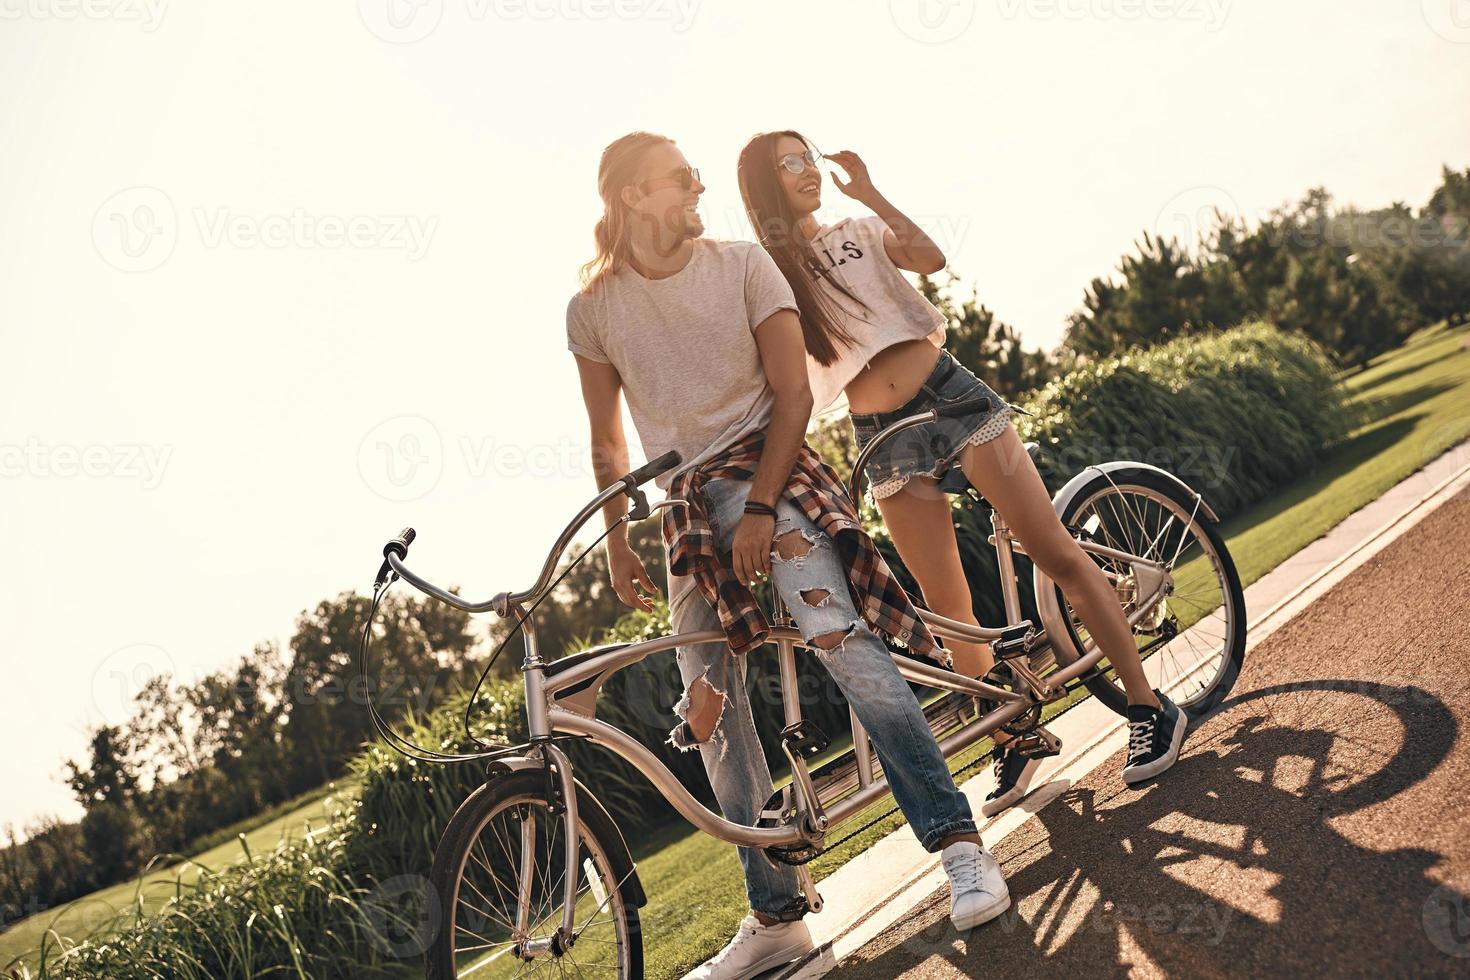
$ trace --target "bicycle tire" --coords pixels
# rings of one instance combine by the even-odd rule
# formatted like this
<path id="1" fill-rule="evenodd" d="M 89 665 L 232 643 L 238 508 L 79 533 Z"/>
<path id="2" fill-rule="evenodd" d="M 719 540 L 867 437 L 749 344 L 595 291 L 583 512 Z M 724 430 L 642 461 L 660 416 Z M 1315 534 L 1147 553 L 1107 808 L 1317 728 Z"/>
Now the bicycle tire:
<path id="1" fill-rule="evenodd" d="M 435 852 L 430 882 L 440 910 L 432 942 L 425 955 L 428 980 L 451 980 L 461 975 L 456 940 L 459 931 L 460 887 L 477 841 L 492 820 L 516 806 L 536 806 L 542 819 L 557 820 L 558 816 L 548 816 L 547 777 L 542 769 L 527 769 L 495 777 L 466 798 L 450 820 Z M 641 980 L 644 969 L 639 907 L 645 900 L 620 832 L 606 811 L 584 786 L 576 784 L 581 843 L 580 853 L 593 862 L 607 895 L 602 901 L 612 915 L 618 949 L 617 977 Z M 561 901 L 556 886 L 546 889 L 553 894 L 552 907 L 540 920 L 552 918 L 559 924 Z M 475 977 L 498 975 L 497 971 L 481 972 L 483 961 L 473 966 Z M 489 903 L 481 891 L 482 905 Z"/>
<path id="2" fill-rule="evenodd" d="M 1220 608 L 1225 610 L 1230 634 L 1220 653 L 1221 663 L 1212 682 L 1198 694 L 1177 702 L 1190 718 L 1200 718 L 1219 704 L 1232 690 L 1244 660 L 1246 640 L 1246 607 L 1237 569 L 1214 521 L 1195 507 L 1195 499 L 1170 477 L 1152 469 L 1140 467 L 1122 467 L 1097 476 L 1082 486 L 1058 516 L 1066 527 L 1074 527 L 1094 500 L 1132 488 L 1168 498 L 1187 515 L 1193 513 L 1193 523 L 1204 537 L 1218 561 L 1219 577 L 1223 577 Z M 1037 596 L 1052 588 L 1067 635 L 1052 639 L 1058 665 L 1066 666 L 1080 659 L 1083 643 L 1074 626 L 1072 610 L 1060 588 L 1036 568 L 1034 583 Z M 1114 712 L 1126 716 L 1127 700 L 1125 692 L 1107 676 L 1106 660 L 1082 679 L 1088 690 Z"/>

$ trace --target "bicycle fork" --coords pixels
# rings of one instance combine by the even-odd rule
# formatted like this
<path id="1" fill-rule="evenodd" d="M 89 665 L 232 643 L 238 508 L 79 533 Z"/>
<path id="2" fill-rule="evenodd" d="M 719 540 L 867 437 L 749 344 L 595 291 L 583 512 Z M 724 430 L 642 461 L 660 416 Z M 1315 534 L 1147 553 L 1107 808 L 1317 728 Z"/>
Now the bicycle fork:
<path id="1" fill-rule="evenodd" d="M 820 852 L 824 843 L 829 819 L 812 782 L 806 763 L 806 754 L 818 754 L 828 746 L 825 737 L 815 737 L 805 728 L 799 703 L 794 694 L 798 689 L 794 642 L 780 639 L 777 643 L 785 726 L 781 735 L 781 747 L 791 769 L 796 816 L 796 826 L 804 841 Z M 797 864 L 796 872 L 807 902 L 813 913 L 820 913 L 824 903 L 806 864 Z M 777 622 L 790 622 L 789 615 L 779 597 L 775 598 Z"/>
<path id="2" fill-rule="evenodd" d="M 535 811 L 529 810 L 521 828 L 522 845 L 518 892 L 515 953 L 521 959 L 527 961 L 549 954 L 559 957 L 575 944 L 575 906 L 581 871 L 577 861 L 580 850 L 580 831 L 575 784 L 571 764 L 560 749 L 548 741 L 541 745 L 548 785 L 548 814 L 554 820 L 559 812 L 565 828 L 562 922 L 550 936 L 540 939 L 529 939 L 532 896 L 531 892 L 535 879 L 535 861 L 538 845 Z"/>

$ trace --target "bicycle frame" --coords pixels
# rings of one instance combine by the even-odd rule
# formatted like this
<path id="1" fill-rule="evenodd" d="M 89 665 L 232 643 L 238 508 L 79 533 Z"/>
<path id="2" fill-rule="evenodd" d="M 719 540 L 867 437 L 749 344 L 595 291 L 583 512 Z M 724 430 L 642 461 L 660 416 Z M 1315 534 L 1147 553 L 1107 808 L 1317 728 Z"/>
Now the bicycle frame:
<path id="1" fill-rule="evenodd" d="M 761 849 L 806 844 L 820 850 L 828 828 L 857 814 L 889 792 L 887 779 L 875 774 L 871 746 L 856 715 L 849 710 L 858 787 L 827 809 L 814 789 L 804 759 L 782 743 L 791 768 L 796 818 L 770 828 L 732 823 L 699 802 L 649 748 L 619 728 L 596 718 L 596 703 L 603 684 L 614 673 L 659 652 L 699 643 L 726 642 L 722 630 L 689 632 L 588 650 L 549 663 L 541 658 L 533 617 L 526 616 L 523 623 L 525 658 L 522 666 L 530 742 L 523 754 L 498 758 L 493 765 L 506 769 L 549 768 L 555 773 L 565 807 L 567 868 L 576 867 L 580 833 L 572 763 L 554 743 L 557 736 L 583 737 L 632 763 L 685 819 L 702 831 L 729 843 Z M 990 628 L 965 624 L 917 607 L 916 611 L 938 638 L 1009 645 L 1007 661 L 1026 693 L 1014 692 L 899 654 L 892 655 L 903 678 L 926 687 L 981 697 L 999 705 L 938 742 L 946 760 L 1039 705 L 1064 697 L 1067 685 L 1095 668 L 1104 655 L 1097 646 L 1042 678 L 1036 671 L 1054 651 L 1048 630 L 1060 632 L 1065 624 L 1051 621 L 1038 630 L 1022 617 L 1013 555 L 1026 552 L 996 509 L 991 518 L 1007 626 Z M 386 564 L 416 588 L 464 611 L 524 616 L 526 603 L 538 599 L 547 589 L 561 553 L 581 526 L 609 501 L 627 491 L 616 481 L 582 509 L 559 537 L 535 585 L 523 593 L 503 593 L 484 603 L 470 603 L 410 572 L 397 554 L 385 553 Z M 776 646 L 784 720 L 788 726 L 803 720 L 796 692 L 796 647 L 809 647 L 778 601 L 777 616 L 766 641 Z M 1127 622 L 1135 626 L 1168 591 L 1172 578 L 1161 563 L 1079 538 L 1082 550 L 1131 564 L 1147 594 L 1138 598 Z M 887 426 L 861 453 L 852 480 L 855 489 L 864 462 L 880 442 L 903 429 L 938 417 L 927 411 Z M 565 874 L 562 931 L 571 935 L 580 874 Z M 687 501 L 667 498 L 650 508 L 639 491 L 631 519 L 642 519 L 665 507 L 687 505 Z M 821 904 L 804 866 L 797 868 L 816 911 Z M 520 930 L 527 929 L 525 895 L 518 914 Z"/>
<path id="2" fill-rule="evenodd" d="M 718 630 L 673 634 L 636 643 L 594 649 L 549 662 L 541 659 L 533 617 L 521 626 L 525 637 L 524 681 L 531 746 L 548 743 L 557 735 L 581 736 L 612 751 L 636 767 L 682 815 L 701 830 L 727 842 L 759 848 L 800 843 L 808 838 L 799 827 L 759 828 L 732 823 L 698 802 L 651 750 L 624 731 L 595 717 L 595 704 L 601 688 L 611 674 L 655 654 L 688 645 L 726 640 Z M 1104 656 L 1096 647 L 1072 663 L 1044 677 L 1037 676 L 1020 657 L 1008 661 L 1030 691 L 1021 695 L 897 653 L 893 657 L 904 679 L 924 686 L 982 697 L 1002 704 L 939 743 L 946 758 L 973 744 L 1036 705 L 1061 697 L 1067 684 L 1090 671 Z M 1012 553 L 1022 549 L 996 511 L 992 516 L 1008 627 L 991 628 L 960 623 L 924 609 L 916 610 L 938 637 L 973 642 L 992 642 L 1019 626 L 1027 627 L 1027 656 L 1040 657 L 1051 649 L 1046 630 L 1034 630 L 1022 619 Z M 851 718 L 859 777 L 859 791 L 834 804 L 825 823 L 837 823 L 861 811 L 888 791 L 887 780 L 873 775 L 871 748 L 855 717 Z M 795 647 L 807 645 L 793 626 L 774 624 L 767 641 L 777 646 L 784 719 L 789 725 L 802 719 L 796 693 Z M 1088 541 L 1078 541 L 1082 549 L 1159 570 L 1158 586 L 1127 617 L 1132 626 L 1165 594 L 1166 577 L 1157 563 Z M 395 556 L 388 557 L 395 571 L 415 587 L 466 611 L 484 611 L 498 602 L 475 604 L 436 587 L 413 573 Z M 512 769 L 545 763 L 522 756 L 499 760 Z M 503 614 L 519 616 L 525 608 L 514 601 Z M 684 503 L 665 499 L 653 509 Z M 805 766 L 797 759 L 792 778 Z"/>
<path id="3" fill-rule="evenodd" d="M 547 676 L 547 666 L 529 655 L 534 648 L 534 630 L 527 637 L 526 677 L 528 702 L 537 705 L 530 724 L 533 735 L 559 733 L 584 736 L 631 762 L 683 816 L 700 829 L 727 842 L 755 847 L 793 844 L 802 839 L 797 828 L 757 828 L 731 823 L 701 804 L 646 746 L 614 726 L 596 719 L 594 712 L 598 691 L 611 674 L 653 655 L 685 645 L 726 641 L 722 631 L 714 630 L 671 635 L 607 650 Z M 1021 657 L 1010 662 L 1033 693 L 1019 694 L 897 653 L 892 656 L 904 680 L 931 688 L 978 696 L 1002 704 L 939 743 L 946 759 L 983 738 L 1036 705 L 1061 697 L 1067 684 L 1091 670 L 1104 656 L 1096 647 L 1079 660 L 1041 679 L 1029 670 Z M 871 749 L 856 718 L 851 716 L 860 789 L 827 810 L 828 824 L 841 823 L 888 792 L 887 779 L 873 776 Z M 807 646 L 793 625 L 774 625 L 767 640 L 776 646 L 784 720 L 789 725 L 801 720 L 801 708 L 796 693 L 796 646 Z M 969 626 L 921 609 L 919 613 L 938 637 L 983 643 L 1001 637 L 1005 629 Z M 1016 582 L 1013 575 L 1001 578 L 1010 625 L 1021 625 Z M 1164 593 L 1161 588 L 1130 615 L 1130 625 L 1141 619 Z M 997 548 L 1007 567 L 1012 537 L 997 537 Z M 1027 652 L 1039 655 L 1049 648 L 1044 631 L 1032 634 L 1041 641 Z M 795 780 L 804 764 L 799 759 L 792 772 Z M 1098 548 L 1121 558 L 1125 554 Z"/>

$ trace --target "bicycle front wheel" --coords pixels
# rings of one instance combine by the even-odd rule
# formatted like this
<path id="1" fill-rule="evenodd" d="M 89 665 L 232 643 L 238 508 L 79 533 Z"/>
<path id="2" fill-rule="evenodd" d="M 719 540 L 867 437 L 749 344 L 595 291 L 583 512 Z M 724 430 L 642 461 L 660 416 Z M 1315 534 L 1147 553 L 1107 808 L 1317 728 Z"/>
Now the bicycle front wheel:
<path id="1" fill-rule="evenodd" d="M 567 867 L 565 815 L 549 804 L 547 776 L 540 770 L 524 770 L 495 778 L 469 796 L 450 821 L 435 855 L 430 879 L 441 911 L 440 926 L 427 958 L 429 979 L 585 975 L 635 979 L 643 976 L 643 954 L 638 909 L 624 885 L 633 872 L 616 827 L 583 787 L 578 786 L 579 844 L 575 868 Z M 579 878 L 570 942 L 560 932 L 565 902 L 564 883 L 569 872 Z"/>
<path id="2" fill-rule="evenodd" d="M 1076 493 L 1059 516 L 1063 524 L 1080 532 L 1081 539 L 1161 563 L 1165 567 L 1167 591 L 1132 628 L 1150 686 L 1166 692 L 1190 717 L 1199 717 L 1218 705 L 1232 689 L 1243 661 L 1247 631 L 1245 602 L 1237 570 L 1216 525 L 1196 504 L 1195 498 L 1170 477 L 1148 467 L 1124 467 L 1097 475 Z M 1090 633 L 1059 587 L 1036 569 L 1036 596 L 1053 603 L 1066 634 L 1053 639 L 1058 663 L 1071 664 L 1096 646 Z M 1154 590 L 1155 581 L 1147 567 L 1088 552 L 1116 591 L 1125 616 L 1131 616 Z M 1114 671 L 1106 659 L 1082 679 L 1093 694 L 1119 714 L 1126 713 L 1127 697 Z"/>

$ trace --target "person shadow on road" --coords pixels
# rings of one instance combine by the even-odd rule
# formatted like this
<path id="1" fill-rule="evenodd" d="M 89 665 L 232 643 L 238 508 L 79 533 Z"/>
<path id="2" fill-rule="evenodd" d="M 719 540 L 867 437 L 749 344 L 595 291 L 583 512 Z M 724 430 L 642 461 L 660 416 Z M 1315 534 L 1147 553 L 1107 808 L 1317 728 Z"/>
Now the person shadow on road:
<path id="1" fill-rule="evenodd" d="M 1193 976 L 1288 975 L 1463 975 L 1470 970 L 1470 898 L 1443 880 L 1451 857 L 1421 845 L 1433 836 L 1419 822 L 1457 813 L 1455 776 L 1435 773 L 1454 745 L 1459 725 L 1443 701 L 1418 687 L 1354 681 L 1285 683 L 1251 692 L 1222 704 L 1191 740 L 1191 750 L 1160 782 L 1130 791 L 1107 765 L 1080 781 L 995 848 L 1017 902 L 1000 920 L 957 935 L 933 906 L 915 913 L 924 926 L 877 957 L 833 976 L 947 975 L 950 968 L 966 976 L 1123 975 L 1138 971 Z"/>

